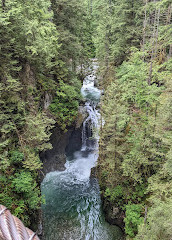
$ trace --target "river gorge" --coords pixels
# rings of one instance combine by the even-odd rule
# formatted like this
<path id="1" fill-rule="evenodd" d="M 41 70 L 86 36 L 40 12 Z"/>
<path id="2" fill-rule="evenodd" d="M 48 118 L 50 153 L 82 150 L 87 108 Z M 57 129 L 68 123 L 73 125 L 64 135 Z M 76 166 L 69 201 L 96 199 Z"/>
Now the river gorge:
<path id="1" fill-rule="evenodd" d="M 116 226 L 111 225 L 105 221 L 105 218 L 102 210 L 100 192 L 98 181 L 94 176 L 91 176 L 91 169 L 96 166 L 96 164 L 98 157 L 98 131 L 101 123 L 100 118 L 100 114 L 97 106 L 100 100 L 101 92 L 94 84 L 96 77 L 96 71 L 97 67 L 96 62 L 93 62 L 93 66 L 92 73 L 85 78 L 81 91 L 82 95 L 85 100 L 85 104 L 84 108 L 86 115 L 82 128 L 81 138 L 82 142 L 80 149 L 81 150 L 75 151 L 76 147 L 73 150 L 72 145 L 74 140 L 70 139 L 67 147 L 68 151 L 66 151 L 67 160 L 65 164 L 65 170 L 61 171 L 53 171 L 47 174 L 42 183 L 42 193 L 45 197 L 45 204 L 41 206 L 43 211 L 44 235 L 45 240 L 106 240 L 118 240 L 122 238 L 122 231 Z M 78 145 L 80 144 L 78 140 Z"/>

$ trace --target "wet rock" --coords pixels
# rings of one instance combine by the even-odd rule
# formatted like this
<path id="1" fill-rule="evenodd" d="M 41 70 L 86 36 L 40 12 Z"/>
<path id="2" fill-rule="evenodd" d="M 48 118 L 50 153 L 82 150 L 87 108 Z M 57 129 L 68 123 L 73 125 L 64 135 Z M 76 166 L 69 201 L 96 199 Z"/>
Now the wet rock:
<path id="1" fill-rule="evenodd" d="M 84 122 L 84 121 L 88 116 L 88 114 L 84 106 L 80 106 L 78 112 L 78 116 L 76 124 L 76 129 L 81 127 L 83 122 Z"/>
<path id="2" fill-rule="evenodd" d="M 44 165 L 46 164 L 46 169 L 44 169 L 45 174 L 46 173 L 58 170 L 59 171 L 63 171 L 65 170 L 65 166 L 64 166 L 66 162 L 66 155 L 64 154 L 59 153 L 53 157 L 48 163 L 47 165 L 45 162 L 44 161 Z"/>
<path id="3" fill-rule="evenodd" d="M 46 91 L 44 101 L 44 109 L 47 110 L 52 101 L 52 96 L 48 93 Z"/>
<path id="4" fill-rule="evenodd" d="M 111 225 L 115 225 L 119 227 L 123 230 L 124 230 L 124 218 L 125 216 L 123 211 L 118 207 L 111 205 L 107 200 L 103 200 L 103 209 L 105 213 L 105 217 L 106 221 L 110 223 Z"/>
<path id="5" fill-rule="evenodd" d="M 98 89 L 99 85 L 99 80 L 96 78 L 94 81 L 94 87 L 97 87 Z"/>
<path id="6" fill-rule="evenodd" d="M 51 143 L 53 148 L 44 152 L 43 151 L 40 155 L 40 157 L 43 163 L 43 173 L 46 174 L 52 171 L 56 171 L 57 170 L 61 171 L 65 170 L 65 166 L 66 160 L 65 150 L 69 140 L 70 136 L 72 133 L 73 129 L 71 129 L 67 132 L 65 133 L 61 131 L 60 131 L 58 127 L 55 127 L 53 130 L 50 140 Z"/>
<path id="7" fill-rule="evenodd" d="M 74 152 L 80 150 L 82 145 L 82 130 L 81 128 L 75 129 L 74 127 L 70 129 L 66 132 L 65 133 L 61 131 L 57 126 L 53 130 L 50 140 L 51 143 L 53 148 L 44 152 L 40 153 L 40 157 L 43 163 L 43 173 L 46 174 L 53 171 L 65 171 L 66 155 L 70 155 Z"/>
<path id="8" fill-rule="evenodd" d="M 65 151 L 67 156 L 68 156 L 72 157 L 74 152 L 79 151 L 81 149 L 82 145 L 82 127 L 76 129 L 74 129 L 69 138 L 69 141 L 66 147 Z"/>
<path id="9" fill-rule="evenodd" d="M 97 167 L 93 167 L 91 170 L 90 178 L 97 178 L 97 173 L 98 175 L 97 171 Z"/>

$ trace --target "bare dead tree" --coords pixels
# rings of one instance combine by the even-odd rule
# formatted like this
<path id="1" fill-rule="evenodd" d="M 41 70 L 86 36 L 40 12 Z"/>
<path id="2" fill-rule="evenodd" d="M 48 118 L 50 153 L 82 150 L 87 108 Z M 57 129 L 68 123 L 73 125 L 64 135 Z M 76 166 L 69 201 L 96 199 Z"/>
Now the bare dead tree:
<path id="1" fill-rule="evenodd" d="M 145 6 L 144 16 L 143 29 L 143 45 L 142 49 L 143 47 L 143 53 L 145 49 L 146 32 L 147 22 L 147 8 L 148 0 L 144 0 Z"/>
<path id="2" fill-rule="evenodd" d="M 155 49 L 155 53 L 154 54 L 156 58 L 158 44 L 158 40 L 159 30 L 159 25 L 160 17 L 160 13 L 161 11 L 159 6 L 157 17 L 157 21 L 156 32 L 156 37 L 155 35 L 156 40 Z"/>
<path id="3" fill-rule="evenodd" d="M 155 11 L 153 23 L 153 29 L 151 39 L 151 44 L 152 42 L 151 46 L 152 48 L 151 55 L 150 68 L 149 72 L 148 85 L 150 85 L 151 84 L 152 72 L 153 63 L 155 50 L 155 40 L 157 28 L 157 20 L 158 12 L 156 8 L 155 7 Z M 154 5 L 156 2 L 156 0 L 154 0 Z"/>
<path id="4" fill-rule="evenodd" d="M 168 8 L 167 15 L 166 25 L 169 25 L 171 23 L 172 13 L 172 4 L 170 4 Z M 172 56 L 172 44 L 170 44 L 169 49 L 169 53 L 168 57 L 171 58 Z"/>
<path id="5" fill-rule="evenodd" d="M 5 0 L 2 0 L 1 5 L 2 3 L 2 8 L 4 11 L 5 5 Z"/>

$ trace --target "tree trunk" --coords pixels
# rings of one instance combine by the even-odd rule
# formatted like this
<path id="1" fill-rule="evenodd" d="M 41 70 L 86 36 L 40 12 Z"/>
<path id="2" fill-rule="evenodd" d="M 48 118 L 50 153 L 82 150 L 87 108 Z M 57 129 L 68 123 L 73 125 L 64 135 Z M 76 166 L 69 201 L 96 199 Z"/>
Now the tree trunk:
<path id="1" fill-rule="evenodd" d="M 145 206 L 145 211 L 144 224 L 146 224 L 147 218 L 147 212 L 148 208 L 149 207 Z"/>
<path id="2" fill-rule="evenodd" d="M 154 47 L 155 41 L 156 27 L 157 14 L 158 14 L 156 9 L 155 8 L 155 12 L 154 23 L 153 30 L 151 39 L 152 45 L 151 43 L 152 47 L 151 57 L 150 68 L 149 72 L 148 85 L 152 84 L 151 83 L 152 73 L 152 69 L 154 57 L 155 45 Z M 154 2 L 155 4 L 156 0 L 154 0 Z"/>
<path id="3" fill-rule="evenodd" d="M 147 19 L 147 0 L 145 0 L 145 12 L 144 13 L 145 17 L 144 15 L 143 29 L 143 53 L 145 49 L 144 50 L 145 45 L 146 33 Z"/>
<path id="4" fill-rule="evenodd" d="M 2 8 L 4 11 L 5 5 L 5 0 L 2 0 Z"/>
<path id="5" fill-rule="evenodd" d="M 93 0 L 90 0 L 90 14 L 92 17 L 93 4 Z"/>
<path id="6" fill-rule="evenodd" d="M 170 44 L 169 54 L 169 58 L 171 58 L 172 56 L 172 44 Z"/>
<path id="7" fill-rule="evenodd" d="M 158 9 L 157 20 L 157 26 L 156 35 L 156 39 L 155 52 L 155 57 L 157 53 L 158 41 L 159 27 L 160 13 L 160 8 Z"/>
<path id="8" fill-rule="evenodd" d="M 172 8 L 172 4 L 170 4 L 168 8 L 167 16 L 166 25 L 169 25 L 171 22 Z M 172 56 L 172 44 L 170 44 L 169 49 L 168 59 L 169 58 L 171 58 Z"/>
<path id="9" fill-rule="evenodd" d="M 167 19 L 166 25 L 167 23 L 167 25 L 170 24 L 171 20 L 172 10 L 171 12 L 172 8 L 172 4 L 170 4 L 168 8 Z"/>

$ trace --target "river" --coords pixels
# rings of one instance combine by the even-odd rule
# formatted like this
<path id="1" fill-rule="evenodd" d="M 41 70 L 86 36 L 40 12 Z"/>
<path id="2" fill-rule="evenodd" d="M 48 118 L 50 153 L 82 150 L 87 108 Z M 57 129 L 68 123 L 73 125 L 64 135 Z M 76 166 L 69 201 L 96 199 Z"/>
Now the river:
<path id="1" fill-rule="evenodd" d="M 44 222 L 44 230 L 45 240 L 118 240 L 122 238 L 122 232 L 118 227 L 109 225 L 105 220 L 101 206 L 101 202 L 99 185 L 97 179 L 93 177 L 90 177 L 91 169 L 96 166 L 96 162 L 98 158 L 98 131 L 100 124 L 100 115 L 97 106 L 102 92 L 94 86 L 95 76 L 97 67 L 96 62 L 93 62 L 93 67 L 92 74 L 85 78 L 81 92 L 86 101 L 85 106 L 85 110 L 87 113 L 87 117 L 83 123 L 82 138 L 82 149 L 67 156 L 67 161 L 65 165 L 66 170 L 61 172 L 59 171 L 52 172 L 47 174 L 42 184 L 42 194 L 45 195 L 45 199 L 46 203 L 42 206 Z"/>

